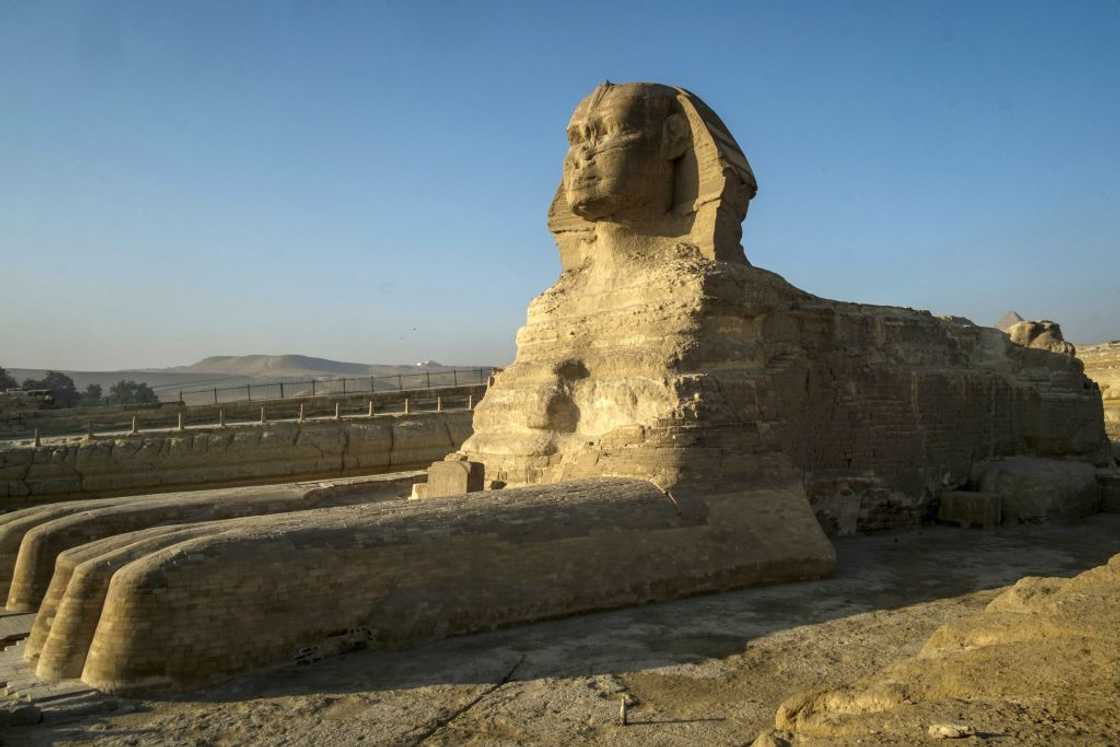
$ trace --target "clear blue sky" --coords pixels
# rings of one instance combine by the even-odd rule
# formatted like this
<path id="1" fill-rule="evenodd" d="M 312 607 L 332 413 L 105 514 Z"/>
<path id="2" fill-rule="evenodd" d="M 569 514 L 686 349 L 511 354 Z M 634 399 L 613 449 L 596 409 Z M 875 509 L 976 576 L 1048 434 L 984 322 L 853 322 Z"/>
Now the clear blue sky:
<path id="1" fill-rule="evenodd" d="M 214 2 L 0 2 L 0 365 L 90 369 L 176 365 L 214 354 L 299 353 L 366 362 L 501 363 L 510 359 L 528 300 L 556 280 L 560 265 L 544 220 L 566 147 L 564 127 L 573 105 L 600 81 L 657 81 L 692 88 L 722 116 L 753 163 L 761 187 L 743 231 L 749 259 L 812 292 L 835 298 L 926 308 L 991 324 L 1006 310 L 1059 321 L 1076 342 L 1120 337 L 1120 2 L 640 3 Z"/>

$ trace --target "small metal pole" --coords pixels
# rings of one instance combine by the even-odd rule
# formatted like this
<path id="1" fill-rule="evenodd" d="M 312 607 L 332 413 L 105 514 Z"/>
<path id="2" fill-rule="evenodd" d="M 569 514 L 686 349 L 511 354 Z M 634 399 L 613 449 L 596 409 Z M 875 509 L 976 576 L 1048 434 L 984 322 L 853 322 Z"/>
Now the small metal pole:
<path id="1" fill-rule="evenodd" d="M 39 429 L 37 427 L 34 431 L 34 446 L 37 448 L 41 446 L 41 442 Z"/>
<path id="2" fill-rule="evenodd" d="M 468 397 L 467 403 L 467 407 L 468 411 L 473 410 L 473 394 L 469 394 Z"/>
<path id="3" fill-rule="evenodd" d="M 302 403 L 299 405 L 298 422 L 302 423 L 304 420 L 304 404 Z"/>
<path id="4" fill-rule="evenodd" d="M 626 726 L 628 722 L 627 717 L 627 702 L 626 697 L 624 694 L 620 700 L 619 716 L 618 717 L 620 726 Z"/>
<path id="5" fill-rule="evenodd" d="M 179 392 L 179 400 L 180 404 L 183 404 L 183 393 L 181 389 Z"/>
<path id="6" fill-rule="evenodd" d="M 260 424 L 264 425 L 267 421 L 265 407 L 262 406 L 260 409 Z"/>
<path id="7" fill-rule="evenodd" d="M 334 417 L 336 421 L 340 419 L 340 405 L 337 401 L 335 404 L 335 413 Z"/>
<path id="8" fill-rule="evenodd" d="M 425 373 L 426 377 L 426 387 L 427 389 L 431 389 L 431 376 L 430 371 L 426 371 Z"/>
<path id="9" fill-rule="evenodd" d="M 183 414 L 179 412 L 178 417 L 178 431 L 182 432 L 185 430 L 184 425 L 184 421 Z"/>
<path id="10" fill-rule="evenodd" d="M 247 399 L 252 402 L 251 393 L 251 385 L 247 384 L 246 386 L 247 392 Z"/>
<path id="11" fill-rule="evenodd" d="M 138 431 L 137 417 L 133 416 L 131 419 L 131 424 L 130 435 L 136 435 Z"/>
<path id="12" fill-rule="evenodd" d="M 401 392 L 402 391 L 404 390 L 403 385 L 403 377 L 400 375 L 397 376 L 398 380 L 398 388 Z"/>
<path id="13" fill-rule="evenodd" d="M 213 394 L 214 404 L 218 404 L 218 392 L 217 388 L 213 388 Z"/>
<path id="14" fill-rule="evenodd" d="M 369 377 L 370 388 L 370 392 L 373 393 L 375 390 L 375 380 L 373 376 Z"/>
<path id="15" fill-rule="evenodd" d="M 457 372 L 457 369 L 453 369 L 452 373 L 453 377 L 453 384 L 454 386 L 458 386 Z"/>
<path id="16" fill-rule="evenodd" d="M 225 425 L 224 413 L 224 409 L 219 409 L 218 418 L 218 427 L 224 427 Z"/>
<path id="17" fill-rule="evenodd" d="M 284 399 L 285 396 L 284 391 L 284 383 L 280 382 L 279 386 L 280 392 L 280 399 Z"/>
<path id="18" fill-rule="evenodd" d="M 311 385 L 311 392 L 313 397 L 316 396 L 316 384 L 314 379 L 310 381 Z"/>
<path id="19" fill-rule="evenodd" d="M 439 396 L 437 396 L 436 405 L 436 411 L 438 412 L 442 412 L 442 398 Z"/>
<path id="20" fill-rule="evenodd" d="M 409 414 L 410 412 L 410 401 L 407 397 L 404 401 L 404 414 Z"/>
<path id="21" fill-rule="evenodd" d="M 342 393 L 345 394 L 347 393 L 346 379 L 344 377 L 342 380 Z"/>
<path id="22" fill-rule="evenodd" d="M 368 416 L 373 418 L 374 414 L 374 403 L 371 398 L 368 403 Z"/>

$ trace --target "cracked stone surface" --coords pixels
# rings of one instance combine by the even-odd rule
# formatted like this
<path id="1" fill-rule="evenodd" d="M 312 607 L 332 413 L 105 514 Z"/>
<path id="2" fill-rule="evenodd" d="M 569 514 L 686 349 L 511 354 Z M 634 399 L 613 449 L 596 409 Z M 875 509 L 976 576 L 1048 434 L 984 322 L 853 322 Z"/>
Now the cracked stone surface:
<path id="1" fill-rule="evenodd" d="M 838 539 L 839 569 L 834 579 L 758 588 L 515 627 L 486 634 L 455 638 L 400 652 L 359 652 L 243 677 L 216 688 L 151 699 L 104 698 L 100 710 L 87 703 L 84 711 L 54 713 L 45 702 L 43 724 L 9 728 L 4 743 L 38 747 L 48 745 L 445 745 L 521 744 L 744 745 L 773 725 L 775 710 L 785 699 L 802 690 L 833 687 L 876 672 L 901 657 L 917 654 L 934 630 L 977 613 L 1023 575 L 1071 576 L 1100 564 L 1120 550 L 1120 515 L 1101 514 L 1076 525 L 1038 525 L 983 531 L 939 527 Z M 955 712 L 930 711 L 928 723 L 957 723 Z M 619 699 L 631 702 L 628 727 L 616 724 Z M 1067 710 L 1049 714 L 1057 723 L 1075 718 L 1076 697 Z M 33 690 L 22 694 L 35 703 Z"/>

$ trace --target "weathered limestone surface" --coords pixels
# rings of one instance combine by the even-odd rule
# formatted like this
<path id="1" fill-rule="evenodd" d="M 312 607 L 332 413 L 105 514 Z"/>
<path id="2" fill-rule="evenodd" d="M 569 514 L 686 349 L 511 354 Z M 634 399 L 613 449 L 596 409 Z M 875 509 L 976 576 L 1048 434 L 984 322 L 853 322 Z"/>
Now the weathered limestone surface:
<path id="1" fill-rule="evenodd" d="M 687 512 L 651 483 L 635 480 L 599 479 L 419 501 L 396 501 L 217 522 L 173 529 L 174 534 L 133 533 L 65 553 L 51 599 L 66 582 L 46 635 L 37 625 L 35 642 L 46 641 L 40 653 L 40 674 L 49 677 L 73 674 L 88 639 L 81 678 L 103 691 L 155 685 L 187 685 L 217 674 L 308 654 L 315 646 L 392 645 L 527 620 L 759 583 L 818 577 L 831 569 L 835 557 L 801 494 L 774 490 L 706 497 L 704 512 Z"/>
<path id="2" fill-rule="evenodd" d="M 55 560 L 64 550 L 107 537 L 156 526 L 276 513 L 367 502 L 382 494 L 395 496 L 407 494 L 416 473 L 398 473 L 385 479 L 326 485 L 288 483 L 279 485 L 173 493 L 114 501 L 75 502 L 83 506 L 80 511 L 61 515 L 51 506 L 25 509 L 0 516 L 0 547 L 19 546 L 12 565 L 0 569 L 0 574 L 12 580 L 6 589 L 7 609 L 13 612 L 29 612 L 37 609 L 55 571 Z"/>
<path id="3" fill-rule="evenodd" d="M 1059 324 L 1050 320 L 1030 321 L 1023 320 L 1010 326 L 1007 333 L 1013 342 L 1024 347 L 1046 350 L 1052 352 L 1071 356 L 1076 355 L 1076 347 L 1064 340 Z"/>
<path id="4" fill-rule="evenodd" d="M 1071 579 L 1026 577 L 991 602 L 981 614 L 936 630 L 917 656 L 902 659 L 880 673 L 835 690 L 805 692 L 788 699 L 777 711 L 774 731 L 761 736 L 754 744 L 803 744 L 918 743 L 924 739 L 931 724 L 952 720 L 980 734 L 998 735 L 1006 743 L 1059 744 L 1113 744 L 1120 735 L 1120 691 L 1115 674 L 1120 666 L 1120 558 L 1119 554 L 1105 564 Z"/>
<path id="5" fill-rule="evenodd" d="M 45 500 L 256 481 L 271 479 L 294 479 L 408 470 L 427 465 L 457 448 L 471 432 L 471 413 L 464 410 L 334 421 L 275 424 L 97 439 L 71 444 L 0 450 L 0 504 L 13 507 Z"/>
<path id="6" fill-rule="evenodd" d="M 1101 492 L 1096 469 L 1090 464 L 1082 462 L 1065 462 L 1024 457 L 1014 457 L 995 462 L 986 467 L 978 481 L 981 492 L 999 496 L 1002 504 L 1001 513 L 1003 523 L 1027 523 L 1050 519 L 1074 519 L 1087 516 L 1100 510 Z"/>
<path id="7" fill-rule="evenodd" d="M 1100 387 L 1104 404 L 1105 428 L 1113 440 L 1120 442 L 1120 340 L 1096 345 L 1082 345 L 1078 351 L 1078 356 L 1084 363 L 1086 375 L 1094 380 Z M 1120 449 L 1116 452 L 1120 455 Z"/>
<path id="8" fill-rule="evenodd" d="M 744 156 L 716 115 L 687 91 L 640 84 L 602 87 L 580 104 L 569 125 L 571 147 L 550 216 L 564 271 L 555 285 L 533 300 L 518 338 L 517 360 L 501 373 L 474 416 L 474 433 L 461 450 L 467 458 L 485 463 L 489 481 L 518 486 L 595 475 L 646 476 L 667 489 L 683 480 L 746 486 L 763 474 L 803 482 L 823 524 L 839 532 L 914 524 L 925 516 L 940 491 L 965 484 L 975 462 L 1018 453 L 1101 462 L 1107 458 L 1099 391 L 1072 356 L 1015 344 L 1000 331 L 908 309 L 836 302 L 799 291 L 775 274 L 748 265 L 736 231 L 712 229 L 741 222 L 756 184 Z M 681 156 L 681 132 L 690 143 Z"/>

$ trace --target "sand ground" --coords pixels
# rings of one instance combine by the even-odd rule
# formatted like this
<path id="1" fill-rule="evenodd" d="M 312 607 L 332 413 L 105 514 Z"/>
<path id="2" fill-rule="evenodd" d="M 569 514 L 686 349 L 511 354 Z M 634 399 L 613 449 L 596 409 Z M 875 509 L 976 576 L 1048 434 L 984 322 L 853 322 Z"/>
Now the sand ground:
<path id="1" fill-rule="evenodd" d="M 1068 576 L 1102 563 L 1120 550 L 1120 514 L 1100 514 L 1080 524 L 1027 526 L 986 531 L 936 527 L 838 539 L 839 572 L 828 580 L 754 589 L 568 618 L 442 641 L 399 652 L 356 652 L 306 665 L 287 665 L 191 693 L 138 699 L 102 698 L 83 713 L 46 710 L 43 724 L 11 728 L 0 736 L 4 745 L 394 745 L 573 744 L 664 745 L 746 745 L 771 724 L 778 703 L 799 690 L 845 683 L 915 651 L 936 627 L 982 608 L 999 590 L 1024 575 Z M 616 723 L 621 698 L 631 701 L 628 727 Z"/>

